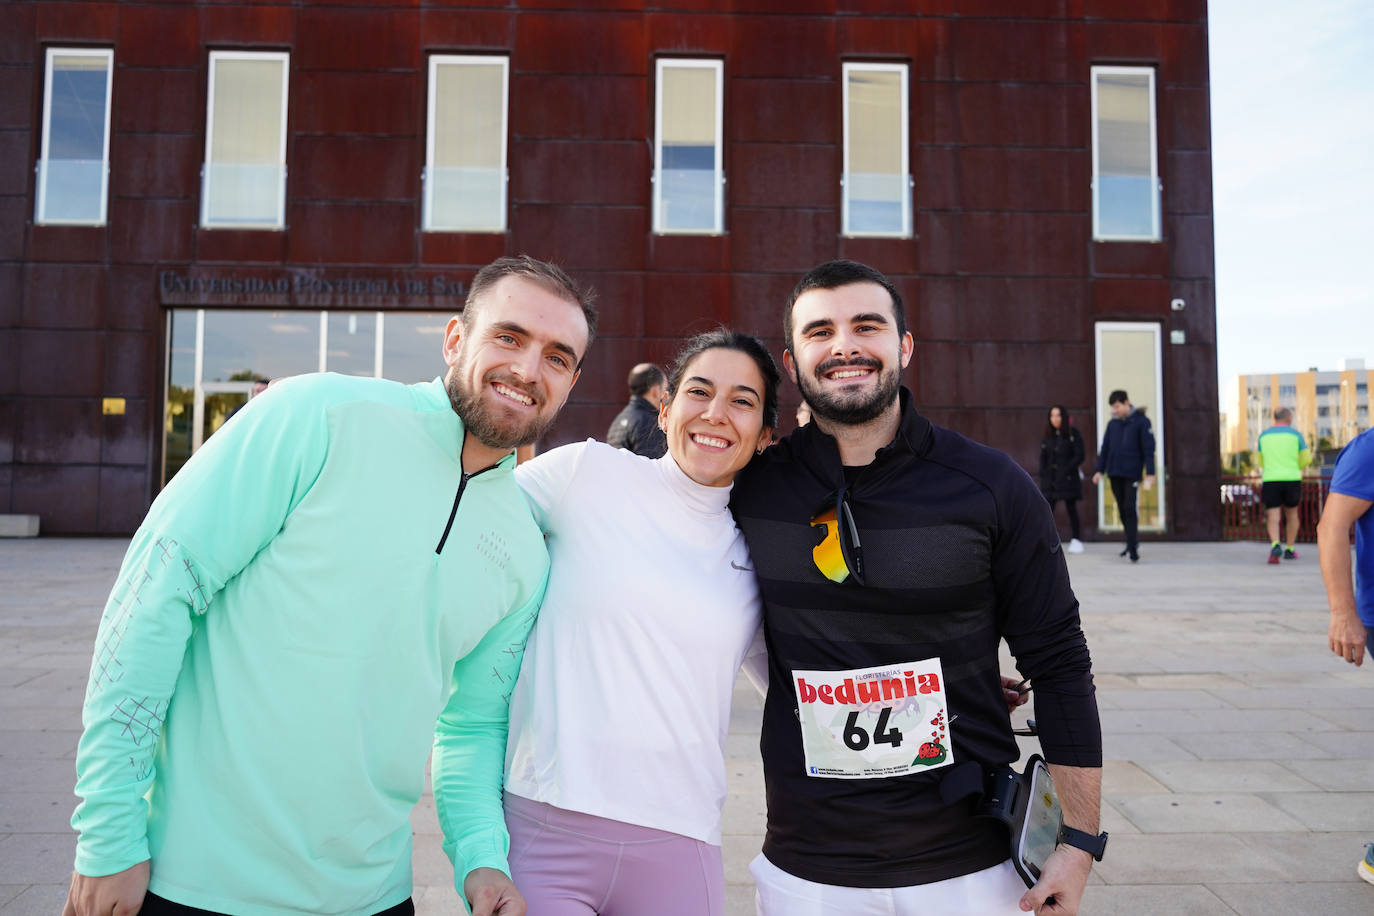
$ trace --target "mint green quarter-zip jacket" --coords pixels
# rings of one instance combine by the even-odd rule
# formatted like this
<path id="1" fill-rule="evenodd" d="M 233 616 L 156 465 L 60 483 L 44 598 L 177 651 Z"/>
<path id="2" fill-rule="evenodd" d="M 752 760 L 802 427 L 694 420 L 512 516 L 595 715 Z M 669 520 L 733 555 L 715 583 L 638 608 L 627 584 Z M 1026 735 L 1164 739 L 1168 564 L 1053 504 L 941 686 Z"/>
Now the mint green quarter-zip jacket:
<path id="1" fill-rule="evenodd" d="M 435 802 L 460 897 L 465 874 L 483 865 L 509 871 L 500 795 L 509 698 L 548 577 L 544 541 L 513 481 L 513 454 L 485 471 L 464 475 L 460 463 L 463 429 L 440 380 L 415 386 L 336 375 L 311 375 L 277 384 L 213 436 L 156 499 L 130 546 L 98 630 L 77 758 L 77 872 L 110 875 L 151 857 L 150 891 L 192 907 L 233 914 L 369 914 L 397 905 L 411 895 L 411 811 L 423 792 L 425 760 L 431 749 Z"/>

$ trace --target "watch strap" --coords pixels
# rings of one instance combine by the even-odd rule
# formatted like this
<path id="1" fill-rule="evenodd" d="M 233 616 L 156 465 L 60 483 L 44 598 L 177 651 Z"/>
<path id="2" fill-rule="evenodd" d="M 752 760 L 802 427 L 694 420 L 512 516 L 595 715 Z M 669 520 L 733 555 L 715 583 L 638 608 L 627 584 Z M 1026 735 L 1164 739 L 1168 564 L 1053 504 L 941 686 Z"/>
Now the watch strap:
<path id="1" fill-rule="evenodd" d="M 1102 861 L 1109 835 L 1105 832 L 1095 835 L 1062 824 L 1058 838 L 1060 842 L 1085 851 L 1091 854 L 1096 861 Z"/>

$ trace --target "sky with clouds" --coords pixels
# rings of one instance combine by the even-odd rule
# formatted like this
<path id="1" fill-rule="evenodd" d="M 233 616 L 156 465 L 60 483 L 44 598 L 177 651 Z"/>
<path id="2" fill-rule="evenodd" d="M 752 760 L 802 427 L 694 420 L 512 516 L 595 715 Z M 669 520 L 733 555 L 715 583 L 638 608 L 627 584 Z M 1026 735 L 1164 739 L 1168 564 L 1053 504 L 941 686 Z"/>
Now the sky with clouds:
<path id="1" fill-rule="evenodd" d="M 1374 369 L 1374 71 L 1374 1 L 1357 0 L 1209 0 L 1209 15 L 1219 380 L 1224 397 L 1227 382 L 1237 374 L 1337 368 L 1341 358 L 1363 358 Z"/>

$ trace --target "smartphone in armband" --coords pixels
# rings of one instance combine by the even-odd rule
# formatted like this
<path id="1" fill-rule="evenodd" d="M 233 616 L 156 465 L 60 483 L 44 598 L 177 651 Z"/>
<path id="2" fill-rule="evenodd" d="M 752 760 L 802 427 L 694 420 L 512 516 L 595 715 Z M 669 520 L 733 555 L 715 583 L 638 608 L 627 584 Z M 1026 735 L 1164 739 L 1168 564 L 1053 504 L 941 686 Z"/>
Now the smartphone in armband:
<path id="1" fill-rule="evenodd" d="M 1062 813 L 1049 770 L 1043 758 L 1036 754 L 1028 759 L 1022 773 L 1007 765 L 987 774 L 984 788 L 975 815 L 996 819 L 1005 825 L 1008 831 L 1013 866 L 1029 888 L 1037 882 L 1045 864 L 1059 841 Z"/>
<path id="2" fill-rule="evenodd" d="M 1029 887 L 1039 880 L 1045 863 L 1058 845 L 1063 825 L 1062 811 L 1047 764 L 1039 755 L 1032 755 L 1020 780 L 1024 798 L 1024 809 L 1020 803 L 1016 805 L 1016 815 L 1012 821 L 1013 865 Z"/>
<path id="3" fill-rule="evenodd" d="M 949 804 L 960 803 L 972 796 L 978 796 L 973 816 L 994 819 L 1006 826 L 1009 835 L 1012 864 L 1029 888 L 1037 883 L 1048 860 L 1058 845 L 1065 844 L 1086 851 L 1097 861 L 1102 861 L 1108 838 L 1106 832 L 1092 835 L 1066 825 L 1048 765 L 1039 754 L 1029 757 L 1022 773 L 1009 766 L 1003 766 L 991 771 L 980 772 L 977 765 L 967 761 L 956 766 L 941 780 L 941 797 Z"/>

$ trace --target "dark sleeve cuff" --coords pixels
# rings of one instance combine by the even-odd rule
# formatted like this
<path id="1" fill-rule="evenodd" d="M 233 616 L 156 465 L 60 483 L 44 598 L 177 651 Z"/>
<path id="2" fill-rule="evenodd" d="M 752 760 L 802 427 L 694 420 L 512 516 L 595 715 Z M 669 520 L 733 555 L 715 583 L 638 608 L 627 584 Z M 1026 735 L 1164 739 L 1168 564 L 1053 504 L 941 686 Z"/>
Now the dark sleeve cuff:
<path id="1" fill-rule="evenodd" d="M 1058 685 L 1048 690 L 1035 681 L 1034 704 L 1036 723 L 1043 755 L 1047 762 L 1059 765 L 1101 768 L 1103 759 L 1101 727 L 1091 675 L 1086 673 L 1075 685 Z"/>

